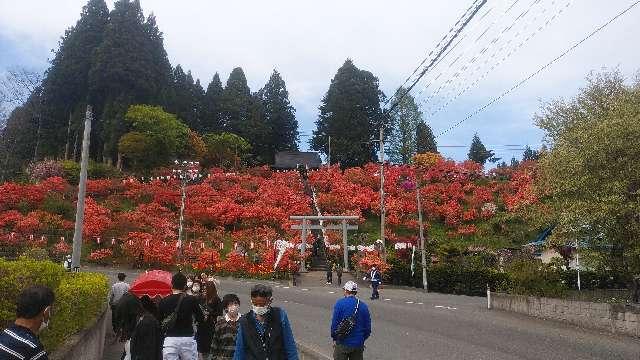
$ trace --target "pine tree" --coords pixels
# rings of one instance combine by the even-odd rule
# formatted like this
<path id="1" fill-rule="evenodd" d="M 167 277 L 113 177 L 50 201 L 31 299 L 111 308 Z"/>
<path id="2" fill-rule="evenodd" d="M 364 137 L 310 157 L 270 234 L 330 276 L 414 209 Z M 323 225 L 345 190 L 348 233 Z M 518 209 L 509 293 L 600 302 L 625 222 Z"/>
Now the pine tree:
<path id="1" fill-rule="evenodd" d="M 284 150 L 297 150 L 298 128 L 298 123 L 295 117 L 295 110 L 290 104 L 285 83 L 278 72 L 274 70 L 269 80 L 260 92 L 260 97 L 264 105 L 265 117 L 265 121 L 270 131 L 269 148 L 266 159 L 270 164 L 273 160 L 276 152 Z"/>
<path id="2" fill-rule="evenodd" d="M 493 151 L 488 151 L 481 141 L 477 133 L 475 133 L 472 141 L 468 155 L 468 158 L 473 161 L 483 165 L 485 164 L 487 160 L 488 160 L 494 157 Z"/>
<path id="3" fill-rule="evenodd" d="M 103 139 L 102 149 L 97 149 L 105 159 L 115 159 L 118 140 L 127 130 L 122 111 L 106 113 L 107 108 L 127 109 L 130 104 L 138 103 L 163 105 L 167 88 L 170 84 L 170 75 L 171 69 L 163 46 L 162 37 L 152 16 L 145 20 L 139 1 L 119 0 L 114 4 L 104 36 L 104 40 L 95 52 L 95 59 L 89 74 L 89 102 L 93 104 L 100 121 L 96 122 L 96 131 L 101 133 Z M 117 98 L 121 103 L 110 105 Z"/>
<path id="4" fill-rule="evenodd" d="M 216 73 L 208 86 L 203 101 L 202 132 L 205 133 L 210 133 L 217 132 L 222 130 L 222 98 L 224 90 L 218 73 Z"/>
<path id="5" fill-rule="evenodd" d="M 533 150 L 527 145 L 525 148 L 524 153 L 523 151 L 522 161 L 534 161 L 539 159 L 540 155 L 538 151 Z"/>
<path id="6" fill-rule="evenodd" d="M 251 105 L 251 93 L 243 70 L 239 67 L 233 69 L 228 79 L 222 96 L 223 122 L 225 130 L 240 136 L 244 138 L 253 144 L 253 140 L 246 136 L 249 131 L 248 124 L 249 109 Z"/>
<path id="7" fill-rule="evenodd" d="M 60 156 L 69 142 L 68 134 L 74 134 L 82 128 L 82 123 L 74 122 L 69 124 L 69 118 L 73 112 L 81 108 L 84 110 L 86 104 L 89 72 L 92 64 L 94 52 L 102 42 L 109 16 L 109 11 L 104 0 L 90 0 L 83 8 L 80 18 L 75 25 L 67 30 L 64 35 L 43 81 L 43 95 L 42 140 L 41 153 L 46 156 Z"/>
<path id="8" fill-rule="evenodd" d="M 177 65 L 173 72 L 173 98 L 169 107 L 169 111 L 175 114 L 186 124 L 192 129 L 201 133 L 203 129 L 202 118 L 205 114 L 203 107 L 205 94 L 204 90 L 200 84 L 199 80 L 195 81 L 190 71 L 185 73 L 181 66 Z"/>
<path id="9" fill-rule="evenodd" d="M 389 141 L 389 157 L 391 161 L 395 163 L 408 164 L 416 153 L 417 149 L 416 145 L 416 141 L 418 125 L 422 122 L 422 113 L 415 102 L 415 99 L 409 93 L 405 94 L 406 91 L 404 88 L 399 88 L 396 93 L 404 95 L 391 116 L 392 131 Z"/>
<path id="10" fill-rule="evenodd" d="M 349 58 L 340 68 L 331 82 L 329 89 L 323 98 L 319 116 L 316 122 L 316 129 L 311 140 L 311 147 L 315 150 L 328 154 L 328 137 L 331 136 L 331 160 L 340 163 L 344 167 L 360 166 L 366 163 L 376 160 L 375 144 L 370 140 L 377 137 L 383 117 L 380 104 L 384 96 L 379 89 L 378 79 L 370 72 L 358 69 Z"/>
<path id="11" fill-rule="evenodd" d="M 430 126 L 424 122 L 420 121 L 417 126 L 416 133 L 416 143 L 417 153 L 438 153 L 437 144 L 434 135 Z"/>

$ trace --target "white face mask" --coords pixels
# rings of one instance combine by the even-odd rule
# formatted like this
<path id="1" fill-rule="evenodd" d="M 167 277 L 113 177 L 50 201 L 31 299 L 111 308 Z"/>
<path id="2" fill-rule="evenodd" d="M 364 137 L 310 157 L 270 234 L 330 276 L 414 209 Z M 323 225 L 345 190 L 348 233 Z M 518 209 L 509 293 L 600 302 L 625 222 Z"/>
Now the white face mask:
<path id="1" fill-rule="evenodd" d="M 38 332 L 41 332 L 47 328 L 48 328 L 50 319 L 50 309 L 48 312 L 47 310 L 51 308 L 47 308 L 46 310 L 45 308 L 45 313 L 49 313 L 45 322 L 44 318 L 43 321 L 40 325 Z"/>
<path id="2" fill-rule="evenodd" d="M 252 309 L 255 314 L 260 316 L 264 316 L 265 315 L 270 311 L 270 307 L 268 306 L 261 307 L 253 305 L 252 304 Z"/>
<path id="3" fill-rule="evenodd" d="M 193 285 L 192 290 L 192 292 L 196 293 L 200 291 L 200 286 L 196 284 L 197 285 Z"/>
<path id="4" fill-rule="evenodd" d="M 193 282 L 192 281 L 188 281 L 187 284 L 187 288 L 191 288 L 193 284 Z"/>

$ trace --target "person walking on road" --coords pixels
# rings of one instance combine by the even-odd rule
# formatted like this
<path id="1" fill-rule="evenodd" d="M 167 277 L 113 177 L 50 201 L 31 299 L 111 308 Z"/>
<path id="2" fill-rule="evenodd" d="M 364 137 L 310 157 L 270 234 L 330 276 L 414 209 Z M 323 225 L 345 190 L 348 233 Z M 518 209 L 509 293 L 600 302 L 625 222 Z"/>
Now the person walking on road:
<path id="1" fill-rule="evenodd" d="M 342 277 L 343 269 L 341 264 L 337 264 L 336 268 L 336 272 L 338 284 L 340 286 L 342 286 Z"/>
<path id="2" fill-rule="evenodd" d="M 334 341 L 334 345 L 333 360 L 363 360 L 364 345 L 371 333 L 371 320 L 368 307 L 364 302 L 357 298 L 357 294 L 358 288 L 356 283 L 352 281 L 347 281 L 344 286 L 344 297 L 338 300 L 334 306 L 331 327 L 331 336 Z"/>
<path id="3" fill-rule="evenodd" d="M 155 303 L 146 295 L 139 299 L 137 304 L 138 308 L 138 314 L 135 327 L 131 333 L 131 339 L 125 347 L 126 354 L 124 360 L 158 360 L 162 359 L 162 347 L 163 337 L 159 321 L 156 317 L 157 309 Z"/>
<path id="4" fill-rule="evenodd" d="M 44 286 L 33 286 L 25 289 L 18 295 L 16 310 L 16 318 L 15 322 L 0 333 L 0 359 L 19 359 L 42 360 L 48 359 L 47 354 L 37 335 L 48 326 L 52 313 L 51 311 L 55 298 L 53 291 L 49 288 Z"/>
<path id="5" fill-rule="evenodd" d="M 382 281 L 381 275 L 380 273 L 374 265 L 371 270 L 369 274 L 372 290 L 371 300 L 374 300 L 379 299 L 379 295 L 378 288 L 380 285 Z"/>
<path id="6" fill-rule="evenodd" d="M 111 289 L 109 293 L 109 300 L 108 302 L 111 310 L 112 324 L 112 328 L 115 335 L 120 327 L 116 309 L 116 305 L 123 295 L 129 291 L 129 284 L 125 282 L 126 274 L 121 272 L 117 274 L 118 281 L 112 285 Z"/>
<path id="7" fill-rule="evenodd" d="M 240 300 L 236 294 L 226 294 L 222 300 L 222 305 L 224 309 L 224 315 L 217 318 L 214 330 L 211 352 L 213 360 L 232 360 L 234 356 L 236 340 L 236 336 L 238 332 L 238 321 L 241 315 L 239 311 L 240 307 Z"/>
<path id="8" fill-rule="evenodd" d="M 332 265 L 333 267 L 332 263 L 328 263 L 327 265 L 326 276 L 326 284 L 332 284 L 333 272 Z"/>
<path id="9" fill-rule="evenodd" d="M 204 294 L 200 298 L 200 305 L 203 311 L 204 317 L 204 322 L 199 325 L 197 330 L 196 338 L 199 356 L 199 360 L 209 360 L 211 357 L 211 348 L 214 329 L 217 320 L 223 313 L 223 305 L 221 300 L 218 295 L 217 288 L 212 278 L 211 281 L 205 282 Z"/>
<path id="10" fill-rule="evenodd" d="M 172 290 L 173 294 L 161 300 L 159 307 L 161 321 L 165 335 L 163 346 L 163 360 L 196 360 L 198 357 L 196 340 L 194 339 L 193 320 L 195 318 L 197 324 L 201 324 L 204 320 L 203 314 L 196 298 L 191 295 L 185 294 L 187 283 L 187 279 L 183 273 L 179 272 L 172 276 Z M 168 321 L 175 318 L 175 321 Z"/>
<path id="11" fill-rule="evenodd" d="M 298 360 L 298 354 L 292 330 L 285 310 L 277 307 L 272 307 L 272 290 L 268 285 L 258 284 L 251 289 L 251 295 L 252 310 L 240 318 L 233 360 L 254 360 Z"/>

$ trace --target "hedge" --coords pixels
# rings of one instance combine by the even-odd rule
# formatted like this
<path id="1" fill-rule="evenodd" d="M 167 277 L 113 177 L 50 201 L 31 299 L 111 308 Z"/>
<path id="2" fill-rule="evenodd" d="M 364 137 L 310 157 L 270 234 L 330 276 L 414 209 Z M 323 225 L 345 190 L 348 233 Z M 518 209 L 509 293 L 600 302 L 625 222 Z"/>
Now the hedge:
<path id="1" fill-rule="evenodd" d="M 54 306 L 54 310 L 49 329 L 43 332 L 41 339 L 46 349 L 51 351 L 65 340 L 69 335 L 77 333 L 92 323 L 101 313 L 105 309 L 109 287 L 107 278 L 104 274 L 88 273 L 67 273 L 55 291 L 56 299 Z"/>
<path id="2" fill-rule="evenodd" d="M 25 260 L 13 261 L 7 261 L 0 258 L 0 294 L 3 294 L 0 298 L 0 327 L 4 328 L 14 320 L 16 307 L 15 302 L 19 293 L 28 286 L 35 285 L 43 285 L 54 289 L 58 288 L 61 281 L 65 274 L 65 271 L 61 265 L 46 261 Z"/>
<path id="3" fill-rule="evenodd" d="M 69 336 L 75 334 L 92 323 L 105 307 L 109 288 L 107 276 L 101 274 L 87 273 L 67 273 L 61 265 L 48 261 L 38 261 L 21 258 L 17 261 L 8 261 L 0 259 L 0 319 L 0 328 L 4 328 L 15 320 L 15 301 L 18 295 L 24 288 L 34 285 L 43 285 L 54 289 L 56 299 L 53 308 L 53 315 L 48 329 L 41 334 L 41 339 L 47 351 L 51 352 Z"/>

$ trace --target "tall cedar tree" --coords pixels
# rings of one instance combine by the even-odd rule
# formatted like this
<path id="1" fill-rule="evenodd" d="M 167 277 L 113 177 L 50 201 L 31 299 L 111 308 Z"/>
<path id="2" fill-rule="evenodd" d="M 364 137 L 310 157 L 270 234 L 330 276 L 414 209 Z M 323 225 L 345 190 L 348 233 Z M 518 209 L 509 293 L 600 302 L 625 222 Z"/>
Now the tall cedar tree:
<path id="1" fill-rule="evenodd" d="M 87 97 L 89 72 L 92 65 L 94 52 L 102 42 L 104 34 L 109 18 L 109 11 L 104 0 L 90 0 L 82 9 L 81 17 L 74 26 L 66 30 L 44 79 L 43 84 L 43 109 L 41 154 L 45 156 L 60 156 L 65 155 L 65 150 L 69 150 L 70 143 L 77 132 L 82 131 L 81 113 L 84 113 Z"/>
<path id="2" fill-rule="evenodd" d="M 472 141 L 468 155 L 469 159 L 477 163 L 484 165 L 486 161 L 493 157 L 493 151 L 488 151 L 481 141 L 476 132 L 472 140 Z"/>
<path id="3" fill-rule="evenodd" d="M 416 140 L 418 124 L 422 123 L 422 114 L 412 95 L 407 93 L 398 104 L 391 116 L 391 123 L 392 129 L 390 138 L 388 141 L 389 159 L 395 163 L 408 164 L 416 153 Z M 405 94 L 406 90 L 402 87 L 395 93 L 400 94 Z"/>
<path id="4" fill-rule="evenodd" d="M 260 96 L 264 106 L 265 117 L 265 121 L 269 129 L 270 135 L 268 147 L 270 147 L 266 156 L 266 160 L 272 164 L 276 152 L 286 150 L 298 150 L 297 139 L 298 141 L 298 123 L 295 117 L 295 110 L 290 104 L 288 92 L 284 81 L 278 72 L 274 70 L 269 80 L 260 92 Z"/>
<path id="5" fill-rule="evenodd" d="M 96 51 L 94 63 L 89 75 L 89 102 L 95 106 L 94 113 L 99 117 L 93 132 L 100 136 L 92 136 L 93 154 L 106 160 L 112 160 L 116 158 L 118 139 L 130 129 L 123 119 L 128 105 L 138 103 L 163 105 L 166 100 L 166 90 L 170 85 L 171 67 L 164 48 L 162 35 L 156 26 L 155 18 L 151 16 L 145 20 L 139 1 L 119 0 L 114 5 L 102 44 Z"/>
<path id="6" fill-rule="evenodd" d="M 248 120 L 251 103 L 251 93 L 243 70 L 239 67 L 233 69 L 227 81 L 222 98 L 222 105 L 223 125 L 226 131 L 236 134 L 246 139 L 253 145 L 253 139 L 247 136 L 250 131 L 248 124 Z"/>
<path id="7" fill-rule="evenodd" d="M 198 132 L 203 132 L 203 121 L 204 111 L 203 106 L 205 94 L 204 90 L 200 84 L 199 80 L 195 81 L 190 71 L 185 73 L 181 66 L 177 65 L 173 72 L 173 98 L 168 109 L 170 112 L 175 114 L 192 129 Z"/>
<path id="8" fill-rule="evenodd" d="M 418 154 L 427 153 L 438 153 L 437 144 L 434 135 L 430 126 L 424 122 L 420 121 L 417 126 L 416 133 L 416 148 Z"/>
<path id="9" fill-rule="evenodd" d="M 331 156 L 332 162 L 340 162 L 342 167 L 355 167 L 376 160 L 375 145 L 371 140 L 377 137 L 383 117 L 380 104 L 384 96 L 379 89 L 378 79 L 370 72 L 358 69 L 348 58 L 343 65 L 339 68 L 319 108 L 320 112 L 311 141 L 311 147 L 315 150 L 328 154 L 328 137 L 331 136 Z"/>
<path id="10" fill-rule="evenodd" d="M 218 73 L 216 72 L 208 86 L 203 101 L 203 113 L 201 121 L 202 133 L 209 133 L 218 132 L 223 129 L 222 122 L 222 98 L 224 90 Z"/>

